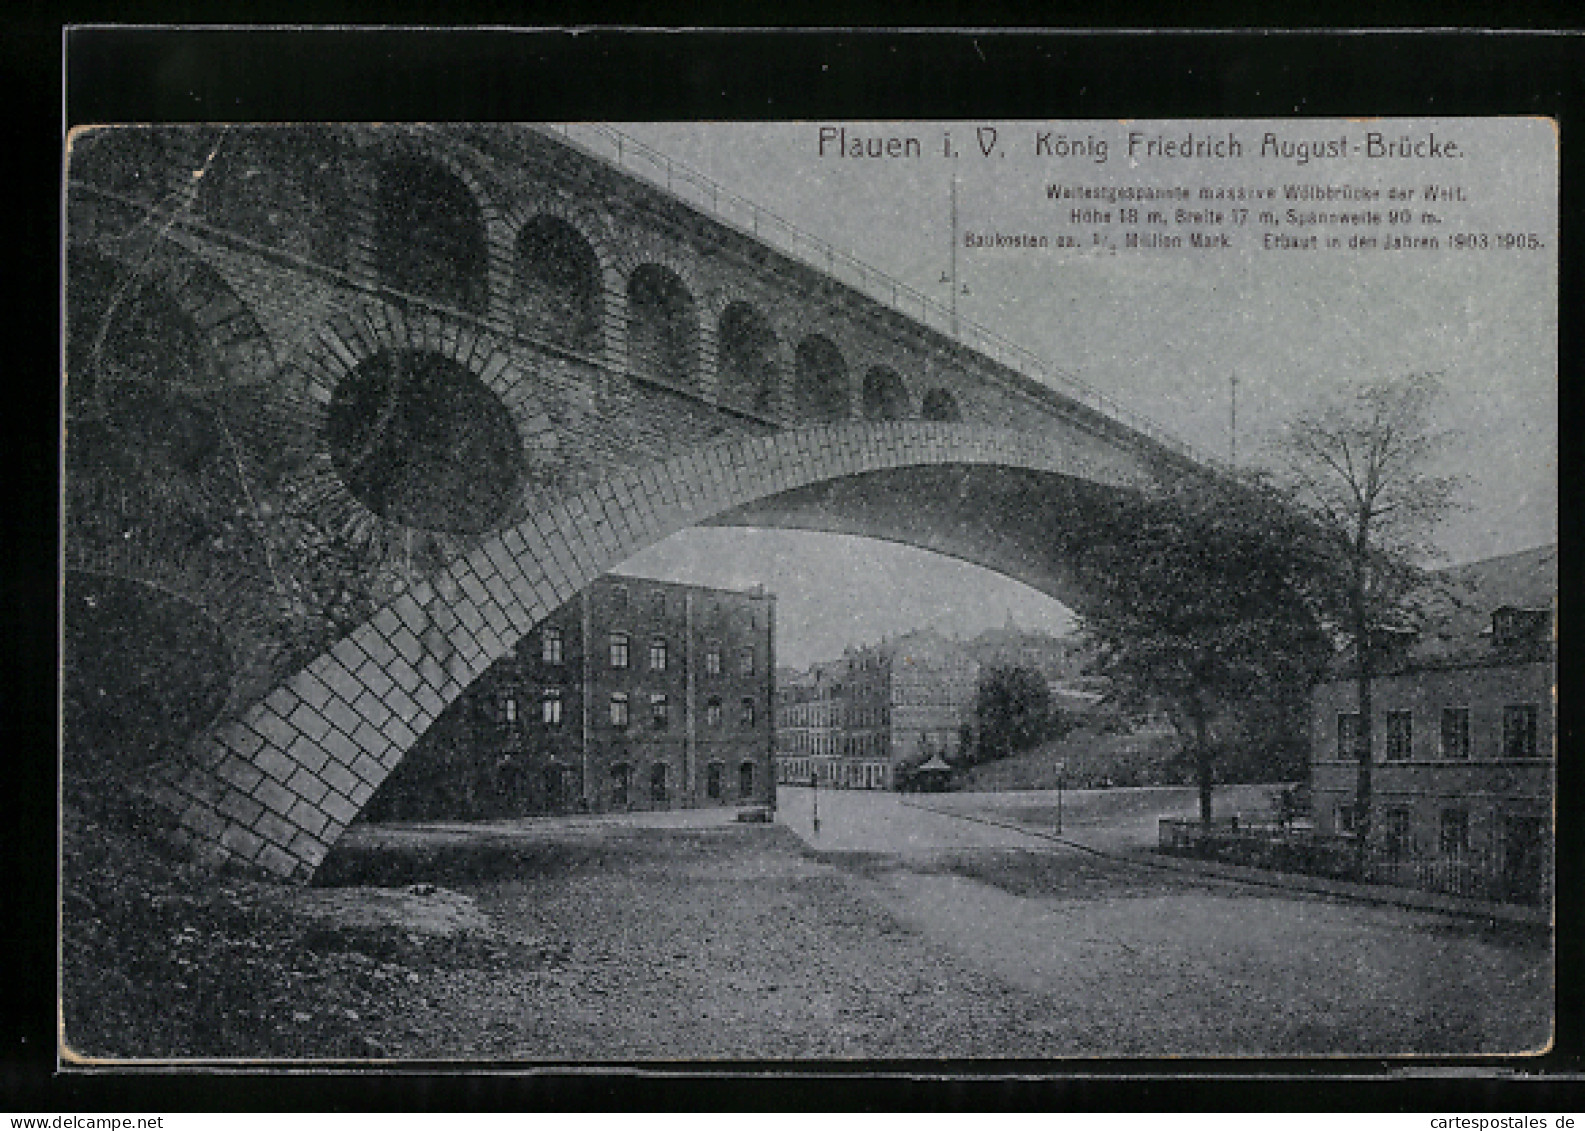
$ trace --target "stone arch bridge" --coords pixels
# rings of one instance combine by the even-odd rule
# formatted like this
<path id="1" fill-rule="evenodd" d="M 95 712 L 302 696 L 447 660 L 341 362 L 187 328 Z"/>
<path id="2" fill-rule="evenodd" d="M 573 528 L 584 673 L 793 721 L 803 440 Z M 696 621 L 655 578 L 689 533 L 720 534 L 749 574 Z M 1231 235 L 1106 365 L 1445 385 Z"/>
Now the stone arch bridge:
<path id="1" fill-rule="evenodd" d="M 1086 597 L 1065 563 L 1072 541 L 1116 537 L 1107 510 L 1120 494 L 1213 474 L 1175 447 L 1023 375 L 547 132 L 530 127 L 111 127 L 70 138 L 66 264 L 64 557 L 66 746 L 99 744 L 129 762 L 163 834 L 203 861 L 245 861 L 283 877 L 306 878 L 424 729 L 497 657 L 598 575 L 677 530 L 704 523 L 798 526 L 891 538 L 977 561 L 1082 608 Z M 140 645 L 178 672 L 141 746 L 126 721 L 139 705 L 106 706 L 94 680 Z"/>

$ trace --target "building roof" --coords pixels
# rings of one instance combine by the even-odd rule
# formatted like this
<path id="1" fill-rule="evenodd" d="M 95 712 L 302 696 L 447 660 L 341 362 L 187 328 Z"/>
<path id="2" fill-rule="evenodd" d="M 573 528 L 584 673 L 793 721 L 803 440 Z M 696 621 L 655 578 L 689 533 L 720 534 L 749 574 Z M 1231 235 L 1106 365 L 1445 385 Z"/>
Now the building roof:
<path id="1" fill-rule="evenodd" d="M 1437 575 L 1478 595 L 1493 609 L 1502 607 L 1549 608 L 1556 594 L 1558 546 L 1554 543 L 1523 551 L 1443 569 Z"/>
<path id="2" fill-rule="evenodd" d="M 1493 614 L 1503 609 L 1544 610 L 1550 614 L 1557 594 L 1557 545 L 1550 545 L 1434 571 L 1431 584 L 1416 600 L 1423 620 L 1421 633 L 1394 662 L 1381 666 L 1384 673 L 1422 669 L 1492 665 L 1540 660 L 1549 657 L 1550 631 L 1519 646 L 1499 640 L 1493 632 Z M 1347 670 L 1340 665 L 1338 675 Z"/>

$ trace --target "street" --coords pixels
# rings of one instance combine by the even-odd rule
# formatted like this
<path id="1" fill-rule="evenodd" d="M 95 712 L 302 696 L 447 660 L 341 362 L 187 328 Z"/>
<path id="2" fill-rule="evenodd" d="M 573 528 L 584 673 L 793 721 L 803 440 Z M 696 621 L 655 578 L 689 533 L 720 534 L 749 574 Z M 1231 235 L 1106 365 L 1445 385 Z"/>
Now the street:
<path id="1" fill-rule="evenodd" d="M 1546 939 L 1440 915 L 1245 885 L 1093 853 L 1021 832 L 914 807 L 938 798 L 820 790 L 821 832 L 813 834 L 811 791 L 783 788 L 778 826 L 608 820 L 503 823 L 480 830 L 496 854 L 519 840 L 533 866 L 409 873 L 471 896 L 513 961 L 430 971 L 417 986 L 392 977 L 396 991 L 374 1034 L 393 1056 L 588 1060 L 725 1058 L 1403 1055 L 1522 1051 L 1544 1048 L 1550 1033 L 1551 955 Z M 359 836 L 367 851 L 443 835 L 454 852 L 469 836 L 452 825 L 443 831 L 365 829 Z"/>

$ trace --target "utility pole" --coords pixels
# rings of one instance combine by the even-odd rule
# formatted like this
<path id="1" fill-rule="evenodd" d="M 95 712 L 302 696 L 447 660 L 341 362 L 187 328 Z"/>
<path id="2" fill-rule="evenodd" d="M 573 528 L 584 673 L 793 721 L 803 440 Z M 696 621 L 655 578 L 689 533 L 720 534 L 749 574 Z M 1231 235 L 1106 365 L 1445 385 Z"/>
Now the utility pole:
<path id="1" fill-rule="evenodd" d="M 957 339 L 959 326 L 957 309 L 958 295 L 957 245 L 957 178 L 954 170 L 950 183 L 949 262 L 949 271 L 943 272 L 939 282 L 949 285 L 950 330 L 953 337 Z"/>
<path id="2" fill-rule="evenodd" d="M 1236 410 L 1237 376 L 1235 371 L 1230 374 L 1230 414 L 1229 437 L 1229 466 L 1236 469 L 1236 431 L 1237 419 Z"/>
<path id="3" fill-rule="evenodd" d="M 950 257 L 951 273 L 950 285 L 951 293 L 951 325 L 953 337 L 958 337 L 958 327 L 957 299 L 958 291 L 957 250 L 957 177 L 954 169 L 951 181 L 950 200 L 950 217 L 951 251 Z"/>

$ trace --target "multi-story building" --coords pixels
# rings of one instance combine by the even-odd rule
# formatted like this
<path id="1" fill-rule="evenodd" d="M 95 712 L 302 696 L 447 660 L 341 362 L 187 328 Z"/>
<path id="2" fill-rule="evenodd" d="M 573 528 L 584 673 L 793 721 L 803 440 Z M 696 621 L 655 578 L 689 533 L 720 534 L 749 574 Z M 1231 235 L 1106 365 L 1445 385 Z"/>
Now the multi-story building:
<path id="1" fill-rule="evenodd" d="M 444 712 L 377 793 L 366 810 L 371 819 L 502 816 L 773 802 L 775 598 L 761 590 L 729 591 L 607 574 L 528 634 Z"/>
<path id="2" fill-rule="evenodd" d="M 958 646 L 931 631 L 920 631 L 877 645 L 848 650 L 840 660 L 819 665 L 785 689 L 778 716 L 778 778 L 786 782 L 807 782 L 813 774 L 824 784 L 850 788 L 887 789 L 898 784 L 900 772 L 939 755 L 950 757 L 957 755 L 965 727 L 974 727 L 979 665 Z"/>
<path id="3" fill-rule="evenodd" d="M 841 738 L 841 715 L 845 692 L 843 662 L 815 664 L 805 673 L 790 672 L 777 682 L 777 773 L 779 781 L 807 783 L 812 777 L 831 785 L 836 780 Z"/>
<path id="4" fill-rule="evenodd" d="M 1040 630 L 1019 628 L 1010 619 L 1004 627 L 986 629 L 963 644 L 964 651 L 984 668 L 1022 668 L 1039 674 L 1050 687 L 1079 687 L 1085 678 L 1085 669 L 1093 654 L 1081 638 L 1073 636 L 1055 636 Z"/>
<path id="5" fill-rule="evenodd" d="M 1372 684 L 1372 838 L 1388 856 L 1452 858 L 1492 872 L 1496 894 L 1534 900 L 1545 890 L 1551 870 L 1554 769 L 1554 608 L 1558 549 L 1550 546 L 1441 571 L 1428 602 L 1429 623 L 1417 640 L 1382 669 Z M 1360 723 L 1356 685 L 1342 666 L 1314 691 L 1311 726 L 1312 788 L 1316 827 L 1323 832 L 1350 832 L 1356 827 L 1355 802 L 1358 765 L 1354 751 Z"/>

